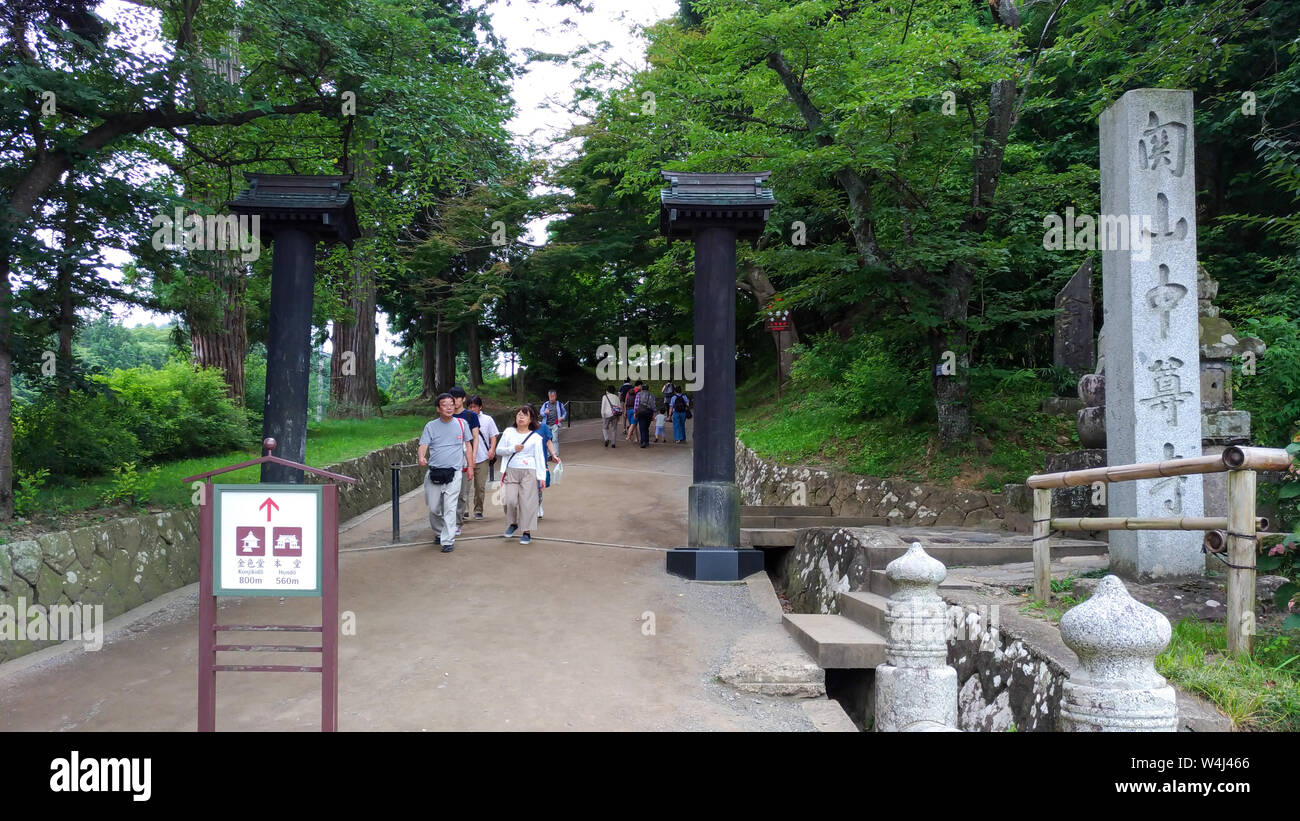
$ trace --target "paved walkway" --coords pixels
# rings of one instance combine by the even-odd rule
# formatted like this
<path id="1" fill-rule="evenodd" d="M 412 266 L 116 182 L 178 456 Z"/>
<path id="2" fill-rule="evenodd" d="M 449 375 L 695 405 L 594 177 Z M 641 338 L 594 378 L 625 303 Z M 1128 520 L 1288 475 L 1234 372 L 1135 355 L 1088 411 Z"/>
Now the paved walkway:
<path id="1" fill-rule="evenodd" d="M 714 680 L 740 646 L 798 652 L 782 627 L 766 577 L 739 584 L 693 583 L 665 574 L 663 550 L 684 543 L 691 453 L 687 445 L 602 448 L 597 425 L 588 421 L 563 432 L 559 445 L 566 464 L 564 483 L 545 493 L 545 515 L 528 547 L 498 537 L 504 527 L 500 508 L 490 508 L 487 521 L 467 523 L 452 555 L 426 543 L 376 550 L 391 541 L 391 513 L 381 508 L 353 521 L 342 535 L 340 610 L 355 613 L 357 635 L 340 637 L 340 728 L 346 730 L 808 730 L 837 723 L 832 703 L 744 693 Z M 193 730 L 196 722 L 197 586 L 191 586 L 115 620 L 103 650 L 87 653 L 74 643 L 0 665 L 0 730 Z M 218 677 L 217 727 L 230 730 L 311 730 L 319 728 L 319 678 L 311 674 L 221 673 Z M 315 599 L 221 599 L 221 623 L 312 623 L 320 617 Z M 405 496 L 401 507 L 404 542 L 431 539 L 421 492 Z M 222 654 L 222 663 L 302 664 L 303 654 Z M 246 641 L 255 634 L 222 634 L 226 640 Z M 653 636 L 642 630 L 652 614 Z"/>

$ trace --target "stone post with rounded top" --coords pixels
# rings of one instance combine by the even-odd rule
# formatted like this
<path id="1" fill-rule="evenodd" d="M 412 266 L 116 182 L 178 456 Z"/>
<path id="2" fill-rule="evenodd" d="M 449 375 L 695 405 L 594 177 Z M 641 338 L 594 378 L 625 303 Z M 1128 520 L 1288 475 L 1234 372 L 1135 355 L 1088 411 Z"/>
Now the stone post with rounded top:
<path id="1" fill-rule="evenodd" d="M 947 664 L 947 606 L 937 593 L 937 588 L 947 575 L 944 565 L 926 553 L 919 543 L 913 543 L 907 552 L 887 565 L 886 572 L 894 591 L 886 604 L 886 663 L 876 668 L 875 728 L 880 731 L 955 731 L 957 727 L 958 684 L 956 670 Z"/>
<path id="2" fill-rule="evenodd" d="M 1154 659 L 1167 645 L 1171 636 L 1170 622 L 1161 613 L 1133 599 L 1117 576 L 1109 575 L 1101 581 L 1092 597 L 1063 615 L 1059 629 L 1064 643 L 1078 656 L 1080 665 L 1064 685 L 1060 713 L 1060 730 L 1077 732 L 1172 732 L 1177 730 L 1177 710 L 1174 690 L 1155 670 Z"/>

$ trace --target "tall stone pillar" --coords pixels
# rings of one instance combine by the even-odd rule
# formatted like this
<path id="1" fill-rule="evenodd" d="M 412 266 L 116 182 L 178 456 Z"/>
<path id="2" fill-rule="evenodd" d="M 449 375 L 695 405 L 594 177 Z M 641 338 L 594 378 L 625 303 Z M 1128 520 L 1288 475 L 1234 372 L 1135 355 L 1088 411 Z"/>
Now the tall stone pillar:
<path id="1" fill-rule="evenodd" d="M 1192 92 L 1179 90 L 1139 89 L 1128 92 L 1100 116 L 1101 208 L 1100 220 L 1106 337 L 1106 436 L 1108 464 L 1112 466 L 1194 456 L 1201 454 L 1200 380 L 1197 332 L 1195 201 Z M 1138 580 L 1201 573 L 1200 533 L 1169 531 L 1114 531 L 1110 539 L 1111 568 L 1125 577 Z M 1109 515 L 1131 517 L 1202 516 L 1202 484 L 1193 477 L 1169 477 L 1112 484 L 1108 490 Z"/>
<path id="2" fill-rule="evenodd" d="M 736 240 L 757 239 L 775 202 L 771 190 L 762 187 L 770 172 L 719 174 L 662 171 L 670 187 L 661 191 L 660 226 L 668 240 L 691 238 L 695 243 L 694 344 L 704 361 L 695 363 L 699 384 L 694 405 L 693 481 L 688 491 L 688 545 L 668 552 L 667 571 L 694 580 L 737 580 L 764 569 L 761 551 L 740 547 L 740 493 L 735 481 L 735 348 Z"/>

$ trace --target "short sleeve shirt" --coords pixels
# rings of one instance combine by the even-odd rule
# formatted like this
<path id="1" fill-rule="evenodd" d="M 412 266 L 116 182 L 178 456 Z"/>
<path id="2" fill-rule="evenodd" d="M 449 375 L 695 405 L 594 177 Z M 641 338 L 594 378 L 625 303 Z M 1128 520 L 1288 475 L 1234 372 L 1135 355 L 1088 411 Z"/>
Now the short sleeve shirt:
<path id="1" fill-rule="evenodd" d="M 439 418 L 429 421 L 422 432 L 418 443 L 428 447 L 429 466 L 435 467 L 460 469 L 466 467 L 464 450 L 467 428 L 463 421 L 454 417 L 445 423 Z"/>
<path id="2" fill-rule="evenodd" d="M 499 430 L 494 419 L 489 415 L 485 413 L 479 415 L 480 426 L 478 434 L 478 445 L 476 453 L 476 463 L 487 462 L 489 445 L 493 437 L 499 435 Z"/>

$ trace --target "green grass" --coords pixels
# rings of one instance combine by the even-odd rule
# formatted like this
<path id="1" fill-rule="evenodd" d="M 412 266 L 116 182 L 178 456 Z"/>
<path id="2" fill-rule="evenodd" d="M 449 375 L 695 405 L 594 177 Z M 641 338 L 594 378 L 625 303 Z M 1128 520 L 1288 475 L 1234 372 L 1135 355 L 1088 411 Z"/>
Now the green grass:
<path id="1" fill-rule="evenodd" d="M 737 388 L 737 435 L 760 456 L 784 463 L 831 467 L 853 473 L 947 486 L 968 487 L 1000 493 L 1004 484 L 1023 482 L 1028 475 L 1043 471 L 1043 454 L 1079 447 L 1073 420 L 1041 413 L 1038 408 L 1045 394 L 1042 383 L 1005 381 L 992 383 L 974 392 L 973 435 L 970 441 L 954 448 L 941 448 L 933 422 L 907 424 L 891 417 L 868 418 L 850 408 L 825 401 L 826 391 L 788 393 L 779 404 L 772 393 L 770 373 L 758 373 Z"/>
<path id="2" fill-rule="evenodd" d="M 359 420 L 329 420 L 309 424 L 306 451 L 306 464 L 322 467 L 360 456 L 386 446 L 417 437 L 427 419 L 423 416 L 387 416 Z M 175 507 L 188 504 L 193 490 L 181 481 L 185 477 L 205 472 L 214 468 L 255 458 L 261 453 L 256 447 L 155 465 L 155 482 L 146 504 L 150 507 Z M 100 506 L 100 499 L 113 481 L 107 477 L 100 477 L 72 486 L 47 487 L 38 494 L 38 511 L 58 515 L 92 509 Z M 259 468 L 253 467 L 221 475 L 219 481 L 227 483 L 253 483 L 259 480 Z M 149 468 L 142 466 L 141 472 Z"/>
<path id="3" fill-rule="evenodd" d="M 1020 608 L 1020 612 L 1024 615 L 1045 619 L 1058 625 L 1063 614 L 1084 601 L 1072 595 L 1064 595 L 1062 596 L 1052 596 L 1049 603 L 1033 600 Z M 1058 580 L 1053 580 L 1052 585 L 1055 593 Z"/>
<path id="4" fill-rule="evenodd" d="M 1156 669 L 1171 681 L 1212 701 L 1241 729 L 1293 732 L 1300 731 L 1300 662 L 1290 658 L 1300 652 L 1300 636 L 1258 636 L 1254 657 L 1230 657 L 1226 650 L 1226 628 L 1221 624 L 1185 618 L 1175 625 L 1169 647 L 1156 659 Z"/>

